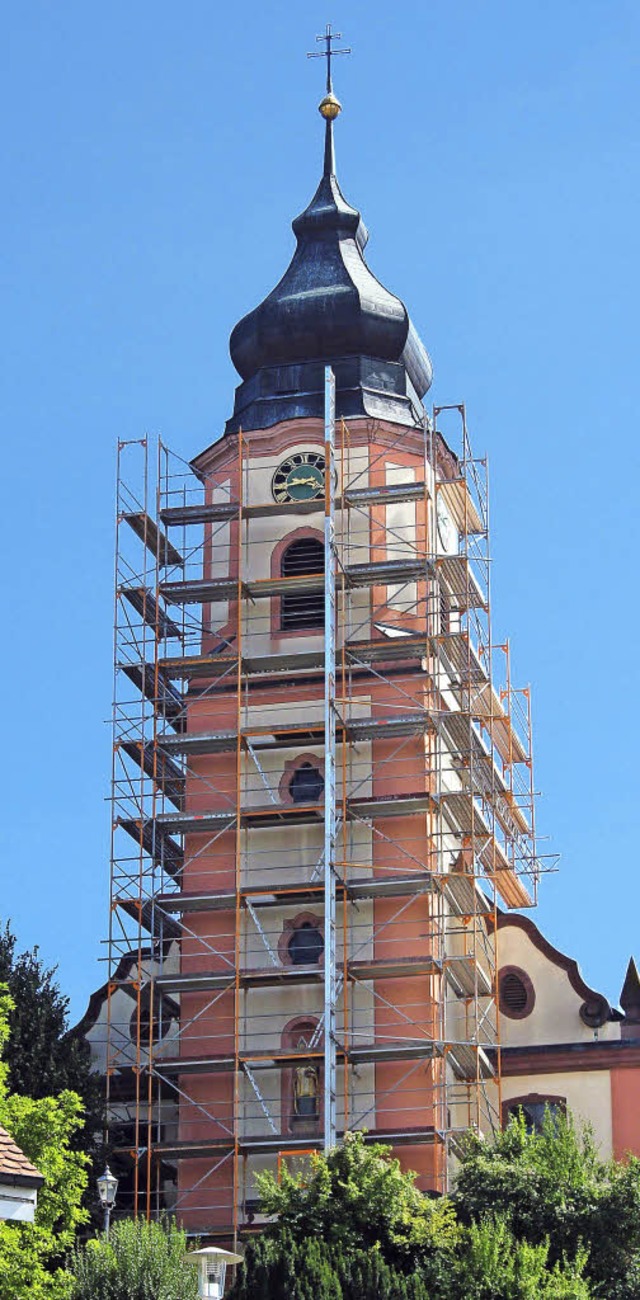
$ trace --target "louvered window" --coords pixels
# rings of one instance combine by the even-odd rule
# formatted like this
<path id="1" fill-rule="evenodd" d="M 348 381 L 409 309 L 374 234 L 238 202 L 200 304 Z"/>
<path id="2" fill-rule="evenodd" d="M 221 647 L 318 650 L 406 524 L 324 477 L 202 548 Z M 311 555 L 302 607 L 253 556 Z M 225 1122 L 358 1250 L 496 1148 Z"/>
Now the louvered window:
<path id="1" fill-rule="evenodd" d="M 281 630 L 319 629 L 324 627 L 324 589 L 305 591 L 303 583 L 298 590 L 284 593 L 281 598 Z M 299 538 L 291 544 L 284 553 L 281 564 L 281 576 L 287 578 L 298 578 L 308 575 L 315 575 L 324 573 L 324 547 L 322 542 L 315 538 Z"/>
<path id="2" fill-rule="evenodd" d="M 451 602 L 448 590 L 442 581 L 440 582 L 439 589 L 439 598 L 440 632 L 443 636 L 449 634 L 451 629 L 451 621 L 450 617 L 451 609 Z"/>
<path id="3" fill-rule="evenodd" d="M 532 983 L 526 972 L 512 967 L 501 970 L 499 978 L 499 1006 L 502 1014 L 513 1019 L 525 1018 L 532 1011 L 535 1000 L 535 995 Z"/>

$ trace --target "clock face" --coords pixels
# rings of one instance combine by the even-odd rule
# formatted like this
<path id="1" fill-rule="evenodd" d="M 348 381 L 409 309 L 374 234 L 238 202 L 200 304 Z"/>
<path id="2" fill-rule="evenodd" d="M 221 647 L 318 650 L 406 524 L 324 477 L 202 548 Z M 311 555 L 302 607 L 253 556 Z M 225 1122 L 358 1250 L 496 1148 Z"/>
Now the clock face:
<path id="1" fill-rule="evenodd" d="M 445 554 L 450 554 L 456 551 L 457 547 L 457 534 L 455 526 L 448 512 L 441 495 L 437 498 L 437 528 L 438 536 L 442 549 Z"/>
<path id="2" fill-rule="evenodd" d="M 313 452 L 302 452 L 293 454 L 283 461 L 274 474 L 272 484 L 272 493 L 276 503 L 302 502 L 322 498 L 325 490 L 325 459 L 321 454 Z"/>

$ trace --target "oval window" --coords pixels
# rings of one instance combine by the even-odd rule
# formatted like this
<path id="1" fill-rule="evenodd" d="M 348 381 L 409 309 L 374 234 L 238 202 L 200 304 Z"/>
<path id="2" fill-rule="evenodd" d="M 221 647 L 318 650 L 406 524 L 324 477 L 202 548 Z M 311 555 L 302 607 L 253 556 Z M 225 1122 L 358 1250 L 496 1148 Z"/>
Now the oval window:
<path id="1" fill-rule="evenodd" d="M 512 967 L 501 970 L 499 978 L 499 1008 L 501 1013 L 510 1018 L 515 1019 L 525 1018 L 532 1011 L 535 1000 L 535 995 L 532 983 L 525 971 Z"/>

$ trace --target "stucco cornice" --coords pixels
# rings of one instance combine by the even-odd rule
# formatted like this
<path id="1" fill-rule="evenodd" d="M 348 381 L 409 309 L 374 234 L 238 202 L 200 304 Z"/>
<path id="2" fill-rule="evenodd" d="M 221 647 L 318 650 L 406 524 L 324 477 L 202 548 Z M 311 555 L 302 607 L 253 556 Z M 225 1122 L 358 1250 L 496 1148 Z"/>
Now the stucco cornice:
<path id="1" fill-rule="evenodd" d="M 322 420 L 310 417 L 285 421 L 263 430 L 253 430 L 242 434 L 246 455 L 273 457 L 287 450 L 298 442 L 316 444 L 320 450 L 324 445 L 324 424 Z M 373 445 L 398 454 L 406 453 L 412 457 L 424 455 L 424 431 L 414 426 L 402 426 L 389 422 L 363 418 L 348 421 L 347 445 L 352 448 Z M 219 474 L 223 469 L 237 465 L 239 435 L 234 433 L 223 436 L 192 459 L 191 466 L 195 473 L 204 480 L 213 474 Z M 437 435 L 437 457 L 444 478 L 455 477 L 458 461 L 448 448 L 442 437 Z"/>
<path id="2" fill-rule="evenodd" d="M 610 1041 L 596 1041 L 590 1042 L 501 1048 L 501 1074 L 503 1078 L 527 1075 L 538 1075 L 556 1073 L 569 1073 L 617 1069 L 640 1069 L 640 1042 Z"/>

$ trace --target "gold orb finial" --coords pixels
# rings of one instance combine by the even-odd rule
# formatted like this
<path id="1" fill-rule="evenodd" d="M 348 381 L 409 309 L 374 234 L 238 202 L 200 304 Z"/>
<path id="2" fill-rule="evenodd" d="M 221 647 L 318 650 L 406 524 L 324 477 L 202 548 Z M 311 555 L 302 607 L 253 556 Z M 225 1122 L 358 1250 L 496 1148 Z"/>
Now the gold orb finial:
<path id="1" fill-rule="evenodd" d="M 342 105 L 332 92 L 328 92 L 321 101 L 318 108 L 321 115 L 325 120 L 334 121 L 342 110 Z"/>

